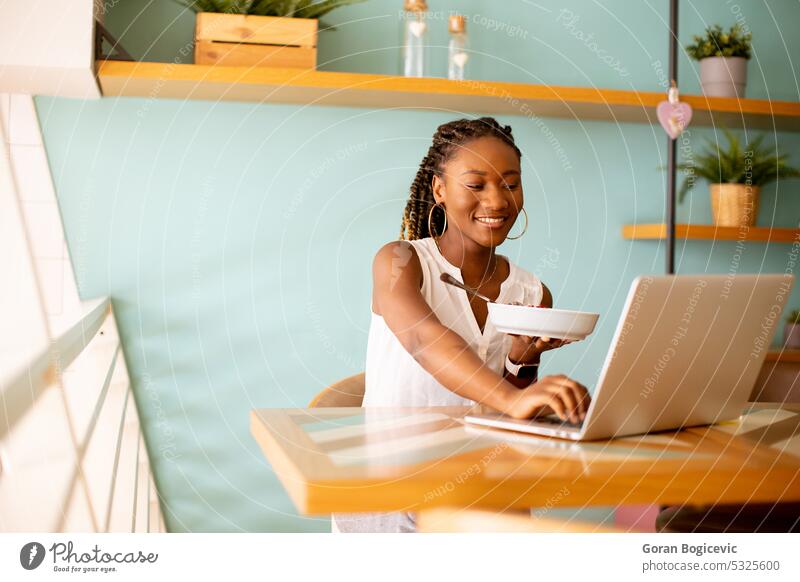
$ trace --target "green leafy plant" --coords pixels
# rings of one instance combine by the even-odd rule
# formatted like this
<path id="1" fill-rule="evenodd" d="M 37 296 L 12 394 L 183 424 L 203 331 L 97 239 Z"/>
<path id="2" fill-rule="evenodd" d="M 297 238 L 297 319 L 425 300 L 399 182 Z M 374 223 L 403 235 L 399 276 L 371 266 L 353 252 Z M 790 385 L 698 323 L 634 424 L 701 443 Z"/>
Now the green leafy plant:
<path id="1" fill-rule="evenodd" d="M 800 325 L 800 310 L 795 310 L 791 312 L 790 313 L 786 319 L 787 323 L 798 325 L 799 323 Z"/>
<path id="2" fill-rule="evenodd" d="M 697 177 L 701 177 L 712 183 L 729 183 L 748 184 L 759 187 L 767 184 L 779 178 L 800 177 L 800 170 L 787 164 L 787 154 L 773 153 L 761 145 L 766 135 L 760 135 L 743 147 L 739 139 L 729 129 L 722 129 L 728 142 L 727 148 L 722 148 L 718 142 L 705 138 L 706 150 L 695 156 L 690 162 L 679 164 L 678 169 L 684 172 L 686 177 L 678 193 L 678 198 L 681 203 L 688 191 L 693 187 Z"/>
<path id="3" fill-rule="evenodd" d="M 727 33 L 718 25 L 706 28 L 705 35 L 693 35 L 694 44 L 687 46 L 686 50 L 690 57 L 698 61 L 710 57 L 739 57 L 750 58 L 751 42 L 752 36 L 750 32 L 745 33 L 739 24 L 734 24 Z"/>
<path id="4" fill-rule="evenodd" d="M 363 2 L 366 0 L 175 0 L 176 2 L 189 8 L 196 12 L 204 12 L 266 16 L 289 17 L 318 19 L 339 7 Z M 332 30 L 333 27 L 325 26 L 320 21 L 320 29 Z"/>

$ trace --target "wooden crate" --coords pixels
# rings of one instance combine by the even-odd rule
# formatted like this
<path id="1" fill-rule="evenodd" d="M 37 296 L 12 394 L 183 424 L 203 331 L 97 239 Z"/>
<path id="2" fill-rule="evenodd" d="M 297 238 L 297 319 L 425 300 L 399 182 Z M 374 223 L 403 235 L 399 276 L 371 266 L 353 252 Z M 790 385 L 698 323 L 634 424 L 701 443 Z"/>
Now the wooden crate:
<path id="1" fill-rule="evenodd" d="M 195 63 L 228 66 L 258 66 L 315 69 L 316 63 L 318 21 L 313 19 L 209 13 L 197 13 L 195 43 Z"/>

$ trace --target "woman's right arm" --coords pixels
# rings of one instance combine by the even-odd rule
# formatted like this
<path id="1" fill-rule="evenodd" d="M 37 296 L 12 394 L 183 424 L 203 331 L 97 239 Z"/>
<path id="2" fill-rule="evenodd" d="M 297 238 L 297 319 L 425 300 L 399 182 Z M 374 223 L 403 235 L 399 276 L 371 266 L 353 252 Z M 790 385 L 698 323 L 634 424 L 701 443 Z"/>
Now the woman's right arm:
<path id="1" fill-rule="evenodd" d="M 573 417 L 572 412 L 578 413 L 583 387 L 563 376 L 550 376 L 542 379 L 530 388 L 521 390 L 488 368 L 462 337 L 441 323 L 421 294 L 422 272 L 419 260 L 413 247 L 405 240 L 385 244 L 376 255 L 373 265 L 373 311 L 381 316 L 409 354 L 443 386 L 462 397 L 481 403 L 518 418 L 531 418 L 548 406 L 563 418 Z"/>

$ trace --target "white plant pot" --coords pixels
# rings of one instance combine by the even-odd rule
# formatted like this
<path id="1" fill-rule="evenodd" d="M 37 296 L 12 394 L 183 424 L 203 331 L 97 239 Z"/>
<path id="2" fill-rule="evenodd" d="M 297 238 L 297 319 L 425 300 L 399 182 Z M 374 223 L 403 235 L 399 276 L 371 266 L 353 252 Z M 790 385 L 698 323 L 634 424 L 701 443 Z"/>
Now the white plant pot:
<path id="1" fill-rule="evenodd" d="M 709 97 L 723 97 L 744 98 L 747 80 L 747 59 L 743 57 L 709 57 L 700 60 L 700 77 L 703 93 Z"/>

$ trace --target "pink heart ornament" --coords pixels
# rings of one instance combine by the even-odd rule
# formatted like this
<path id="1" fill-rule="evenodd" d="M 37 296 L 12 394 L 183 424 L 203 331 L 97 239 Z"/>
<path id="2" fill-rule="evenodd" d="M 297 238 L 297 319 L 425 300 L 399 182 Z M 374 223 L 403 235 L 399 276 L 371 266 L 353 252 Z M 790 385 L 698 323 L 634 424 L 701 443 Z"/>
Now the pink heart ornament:
<path id="1" fill-rule="evenodd" d="M 692 118 L 692 107 L 687 103 L 679 102 L 661 101 L 657 107 L 657 117 L 661 125 L 664 129 L 671 139 L 676 139 L 688 126 Z"/>

